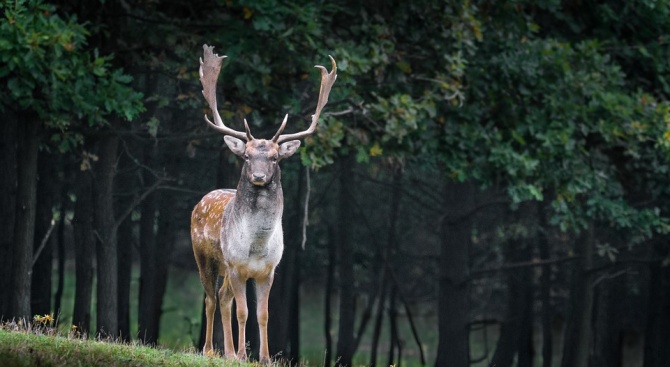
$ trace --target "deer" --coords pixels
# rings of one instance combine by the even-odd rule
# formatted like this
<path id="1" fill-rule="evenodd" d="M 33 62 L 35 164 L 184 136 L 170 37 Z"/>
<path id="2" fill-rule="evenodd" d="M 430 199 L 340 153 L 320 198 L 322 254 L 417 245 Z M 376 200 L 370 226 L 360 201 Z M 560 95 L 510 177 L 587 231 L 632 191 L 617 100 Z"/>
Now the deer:
<path id="1" fill-rule="evenodd" d="M 257 317 L 260 338 L 259 361 L 265 364 L 270 363 L 267 329 L 269 317 L 268 310 L 268 301 L 275 270 L 281 259 L 284 247 L 282 223 L 283 199 L 279 161 L 293 155 L 301 145 L 300 140 L 315 132 L 322 109 L 327 103 L 330 91 L 337 77 L 337 66 L 335 60 L 329 55 L 332 66 L 331 72 L 321 65 L 314 66 L 321 70 L 321 83 L 316 110 L 307 129 L 298 133 L 282 134 L 289 118 L 287 113 L 273 138 L 269 140 L 255 138 L 251 135 L 248 123 L 244 118 L 244 132 L 227 127 L 223 122 L 217 109 L 216 84 L 225 55 L 221 57 L 213 51 L 214 47 L 204 44 L 199 72 L 203 95 L 209 106 L 214 122 L 205 113 L 205 120 L 210 127 L 223 134 L 225 143 L 232 152 L 244 160 L 239 181 L 236 189 L 217 189 L 206 194 L 194 207 L 191 218 L 191 237 L 193 250 L 205 296 L 206 330 L 203 354 L 213 355 L 212 333 L 217 291 L 224 337 L 224 353 L 226 358 L 247 360 L 245 329 L 248 313 L 246 297 L 246 281 L 254 278 L 257 298 Z M 232 334 L 231 309 L 234 298 L 238 325 L 238 348 L 235 354 Z M 223 279 L 220 289 L 216 289 L 219 275 Z"/>

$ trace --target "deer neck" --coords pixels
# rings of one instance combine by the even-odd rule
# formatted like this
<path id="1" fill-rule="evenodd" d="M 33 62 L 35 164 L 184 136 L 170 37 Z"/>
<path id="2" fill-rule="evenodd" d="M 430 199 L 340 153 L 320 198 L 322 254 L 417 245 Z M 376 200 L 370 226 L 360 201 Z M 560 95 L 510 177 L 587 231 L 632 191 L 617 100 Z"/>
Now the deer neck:
<path id="1" fill-rule="evenodd" d="M 281 223 L 281 218 L 283 210 L 283 193 L 281 185 L 281 173 L 278 167 L 277 170 L 270 182 L 263 186 L 256 186 L 244 178 L 240 179 L 237 188 L 235 200 L 233 204 L 234 208 L 233 213 L 235 217 L 234 221 L 245 224 L 247 233 L 254 233 L 261 237 L 266 233 L 269 235 L 275 230 L 277 225 Z"/>

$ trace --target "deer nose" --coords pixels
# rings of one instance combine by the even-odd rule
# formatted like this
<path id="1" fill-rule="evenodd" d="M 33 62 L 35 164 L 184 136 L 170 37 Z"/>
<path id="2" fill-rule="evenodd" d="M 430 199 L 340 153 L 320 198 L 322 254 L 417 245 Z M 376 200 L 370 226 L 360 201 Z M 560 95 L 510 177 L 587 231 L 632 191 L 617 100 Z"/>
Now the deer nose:
<path id="1" fill-rule="evenodd" d="M 266 177 L 267 176 L 263 173 L 253 173 L 252 176 L 253 180 L 256 181 L 264 181 Z"/>

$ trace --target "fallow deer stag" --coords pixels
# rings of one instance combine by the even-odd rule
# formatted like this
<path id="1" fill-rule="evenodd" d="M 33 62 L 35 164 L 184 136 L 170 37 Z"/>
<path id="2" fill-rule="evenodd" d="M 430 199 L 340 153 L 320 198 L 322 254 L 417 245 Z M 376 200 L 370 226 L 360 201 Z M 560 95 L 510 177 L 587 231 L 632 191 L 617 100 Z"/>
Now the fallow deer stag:
<path id="1" fill-rule="evenodd" d="M 277 162 L 294 154 L 300 145 L 299 139 L 308 136 L 315 131 L 322 108 L 326 105 L 331 88 L 336 79 L 337 65 L 331 56 L 332 69 L 330 73 L 324 66 L 315 66 L 321 70 L 322 77 L 318 102 L 308 130 L 291 134 L 282 134 L 287 122 L 287 114 L 278 130 L 271 140 L 253 138 L 245 118 L 245 132 L 233 130 L 224 124 L 217 110 L 216 85 L 224 57 L 213 53 L 213 47 L 204 45 L 204 54 L 200 61 L 200 80 L 203 86 L 203 94 L 211 110 L 214 122 L 204 117 L 210 126 L 224 135 L 225 142 L 232 152 L 244 159 L 241 176 L 236 190 L 228 189 L 214 190 L 203 197 L 193 210 L 191 220 L 191 234 L 193 250 L 198 267 L 201 282 L 205 290 L 206 336 L 203 353 L 207 355 L 213 354 L 212 336 L 214 314 L 216 306 L 216 285 L 218 275 L 223 276 L 223 283 L 218 291 L 219 303 L 224 333 L 224 349 L 226 358 L 235 358 L 231 322 L 232 299 L 236 300 L 239 331 L 237 359 L 246 359 L 245 327 L 248 314 L 246 298 L 246 281 L 250 278 L 256 279 L 257 317 L 260 335 L 259 360 L 264 363 L 270 362 L 267 335 L 268 313 L 268 299 L 276 267 L 282 258 L 283 246 L 282 215 L 283 209 L 283 194 L 281 184 L 281 172 Z"/>

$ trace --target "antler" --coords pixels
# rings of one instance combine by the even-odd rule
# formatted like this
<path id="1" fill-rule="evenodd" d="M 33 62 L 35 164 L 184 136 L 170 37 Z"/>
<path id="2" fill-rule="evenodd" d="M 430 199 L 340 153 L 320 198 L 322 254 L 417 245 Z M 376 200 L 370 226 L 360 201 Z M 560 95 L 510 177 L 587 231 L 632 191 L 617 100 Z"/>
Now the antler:
<path id="1" fill-rule="evenodd" d="M 330 91 L 337 77 L 337 66 L 335 60 L 329 55 L 332 65 L 332 69 L 329 73 L 325 67 L 318 65 L 314 67 L 321 69 L 322 77 L 318 101 L 315 114 L 312 115 L 312 121 L 308 129 L 304 131 L 292 134 L 281 135 L 286 125 L 287 116 L 285 118 L 282 124 L 272 140 L 280 144 L 285 141 L 299 139 L 311 135 L 316 129 L 322 108 L 327 104 Z"/>
<path id="2" fill-rule="evenodd" d="M 226 56 L 219 56 L 213 52 L 214 46 L 210 46 L 203 44 L 203 58 L 200 59 L 200 67 L 199 71 L 200 79 L 203 88 L 202 92 L 212 111 L 215 123 L 212 123 L 205 113 L 205 119 L 212 128 L 224 134 L 249 141 L 254 139 L 251 135 L 245 119 L 245 132 L 237 131 L 227 127 L 222 120 L 217 109 L 216 92 L 216 83 L 219 75 L 223 60 Z"/>

